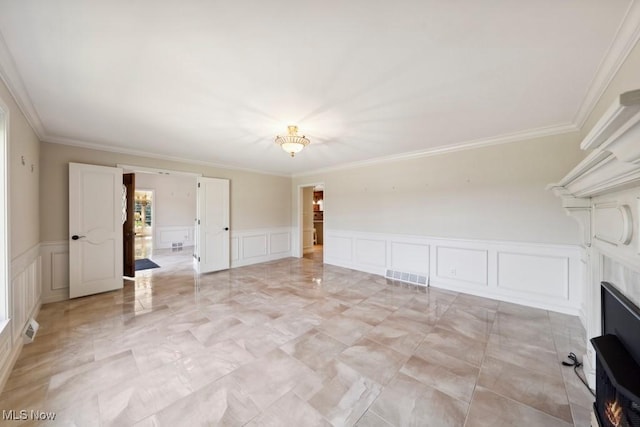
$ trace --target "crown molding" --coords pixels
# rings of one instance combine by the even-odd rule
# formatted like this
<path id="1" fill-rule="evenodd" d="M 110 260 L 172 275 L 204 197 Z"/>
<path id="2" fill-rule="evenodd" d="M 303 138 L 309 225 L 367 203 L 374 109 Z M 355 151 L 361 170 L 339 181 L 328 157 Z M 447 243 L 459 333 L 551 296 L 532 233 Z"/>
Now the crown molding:
<path id="1" fill-rule="evenodd" d="M 618 72 L 632 50 L 640 39 L 640 0 L 632 0 L 611 44 L 608 50 L 600 64 L 596 73 L 574 118 L 573 122 L 579 129 L 583 128 L 587 120 L 609 85 Z"/>
<path id="2" fill-rule="evenodd" d="M 552 126 L 544 127 L 486 138 L 468 141 L 460 143 L 436 147 L 425 150 L 416 151 L 395 155 L 375 158 L 363 161 L 346 163 L 331 167 L 318 169 L 301 173 L 292 174 L 292 177 L 301 177 L 340 170 L 357 168 L 403 160 L 420 158 L 485 147 L 505 144 L 543 137 L 557 135 L 580 131 L 574 124 L 562 124 Z"/>
<path id="3" fill-rule="evenodd" d="M 574 118 L 572 123 L 557 125 L 449 145 L 423 150 L 350 163 L 299 173 L 280 173 L 179 157 L 161 155 L 123 148 L 117 148 L 95 143 L 89 143 L 68 138 L 48 135 L 25 87 L 14 60 L 0 32 L 0 78 L 4 83 L 40 141 L 133 155 L 207 166 L 212 167 L 285 177 L 297 177 L 332 171 L 354 168 L 400 160 L 411 159 L 525 140 L 540 137 L 566 133 L 581 130 L 598 102 L 628 56 L 640 39 L 640 0 L 632 0 L 611 44 L 596 73 Z"/>
<path id="4" fill-rule="evenodd" d="M 135 150 L 121 147 L 116 147 L 95 143 L 91 143 L 68 138 L 52 137 L 48 136 L 40 140 L 43 142 L 64 145 L 95 150 L 141 157 L 184 163 L 192 165 L 200 165 L 208 167 L 252 173 L 282 177 L 291 178 L 290 174 L 277 173 L 272 171 L 260 170 L 231 165 L 186 158 L 159 154 L 146 151 Z"/>
<path id="5" fill-rule="evenodd" d="M 2 33 L 0 33 L 0 78 L 4 83 L 31 127 L 41 141 L 45 135 L 44 128 L 37 112 L 25 87 L 22 79 L 18 71 L 14 60 L 6 44 Z"/>

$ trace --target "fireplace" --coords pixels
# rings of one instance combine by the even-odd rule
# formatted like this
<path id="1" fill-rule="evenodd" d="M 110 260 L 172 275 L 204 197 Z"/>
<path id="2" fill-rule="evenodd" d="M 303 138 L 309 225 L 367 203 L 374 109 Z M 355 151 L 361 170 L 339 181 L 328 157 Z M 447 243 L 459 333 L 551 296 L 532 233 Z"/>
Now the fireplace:
<path id="1" fill-rule="evenodd" d="M 636 306 L 612 285 L 606 281 L 601 283 L 602 329 L 603 335 L 590 340 L 596 352 L 596 400 L 594 404 L 594 411 L 601 427 L 640 427 L 640 309 Z"/>

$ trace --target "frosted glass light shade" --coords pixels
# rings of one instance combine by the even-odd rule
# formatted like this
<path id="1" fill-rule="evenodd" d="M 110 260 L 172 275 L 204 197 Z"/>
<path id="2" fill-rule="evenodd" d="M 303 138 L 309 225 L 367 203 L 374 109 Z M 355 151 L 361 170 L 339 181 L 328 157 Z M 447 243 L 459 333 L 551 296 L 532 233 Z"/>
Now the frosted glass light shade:
<path id="1" fill-rule="evenodd" d="M 275 138 L 275 142 L 280 145 L 283 150 L 288 153 L 293 157 L 308 145 L 309 145 L 311 141 L 304 136 L 297 136 L 297 126 L 288 126 L 288 135 L 284 136 L 278 136 Z"/>

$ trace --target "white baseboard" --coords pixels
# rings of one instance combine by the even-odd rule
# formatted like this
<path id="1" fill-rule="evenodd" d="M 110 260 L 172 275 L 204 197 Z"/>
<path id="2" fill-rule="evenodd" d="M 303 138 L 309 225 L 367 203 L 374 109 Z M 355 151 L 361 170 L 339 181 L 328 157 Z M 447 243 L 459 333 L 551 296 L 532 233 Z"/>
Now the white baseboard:
<path id="1" fill-rule="evenodd" d="M 384 276 L 387 269 L 408 273 L 427 276 L 432 286 L 509 302 L 575 315 L 579 315 L 582 307 L 582 270 L 580 262 L 581 249 L 577 246 L 532 243 L 438 238 L 434 237 L 346 231 L 325 229 L 324 254 L 325 263 Z"/>

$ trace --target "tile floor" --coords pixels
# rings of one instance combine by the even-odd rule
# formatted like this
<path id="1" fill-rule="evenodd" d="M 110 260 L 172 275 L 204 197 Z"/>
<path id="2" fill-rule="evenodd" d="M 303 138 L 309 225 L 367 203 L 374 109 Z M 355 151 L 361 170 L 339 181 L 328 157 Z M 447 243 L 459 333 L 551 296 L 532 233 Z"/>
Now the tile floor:
<path id="1" fill-rule="evenodd" d="M 321 256 L 299 259 L 287 259 L 200 276 L 192 272 L 189 251 L 178 252 L 160 251 L 151 256 L 162 268 L 139 272 L 135 281 L 126 281 L 123 290 L 43 306 L 38 317 L 41 328 L 34 343 L 25 346 L 0 398 L 0 409 L 56 411 L 56 425 L 97 426 L 197 426 L 201 425 L 344 426 L 589 426 L 591 396 L 570 369 L 559 364 L 570 351 L 580 355 L 584 352 L 584 333 L 578 318 L 432 288 L 417 288 L 385 281 L 383 277 L 321 264 Z M 5 425 L 20 425 L 16 420 Z"/>

